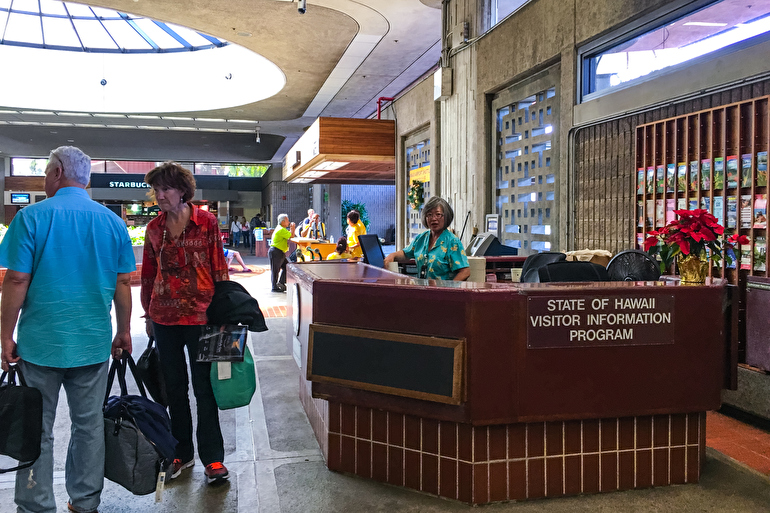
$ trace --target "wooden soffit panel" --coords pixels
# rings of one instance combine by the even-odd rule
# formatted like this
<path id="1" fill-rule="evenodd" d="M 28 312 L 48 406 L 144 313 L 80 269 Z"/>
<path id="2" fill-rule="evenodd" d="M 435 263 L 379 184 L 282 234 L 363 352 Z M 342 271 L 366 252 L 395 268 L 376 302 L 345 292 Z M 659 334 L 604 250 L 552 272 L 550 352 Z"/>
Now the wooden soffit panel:
<path id="1" fill-rule="evenodd" d="M 336 118 L 318 118 L 292 148 L 287 154 L 283 172 L 283 180 L 292 183 L 395 185 L 395 121 L 391 120 Z"/>

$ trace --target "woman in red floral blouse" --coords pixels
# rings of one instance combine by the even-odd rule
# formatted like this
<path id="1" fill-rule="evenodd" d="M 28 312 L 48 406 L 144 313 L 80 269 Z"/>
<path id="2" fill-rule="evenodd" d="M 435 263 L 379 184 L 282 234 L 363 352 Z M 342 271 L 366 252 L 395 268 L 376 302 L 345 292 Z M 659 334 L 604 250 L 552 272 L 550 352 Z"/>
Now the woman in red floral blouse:
<path id="1" fill-rule="evenodd" d="M 214 295 L 214 282 L 228 280 L 228 270 L 216 217 L 208 212 L 195 208 L 190 202 L 195 190 L 195 179 L 189 170 L 173 162 L 166 162 L 147 173 L 145 180 L 152 188 L 151 194 L 158 203 L 161 213 L 147 225 L 141 276 L 141 300 L 145 313 L 148 335 L 154 334 L 159 352 L 162 370 L 165 379 L 173 434 L 178 441 L 171 478 L 177 477 L 183 469 L 194 466 L 194 454 L 191 412 L 188 395 L 188 377 L 184 351 L 185 346 L 189 355 L 192 385 L 197 404 L 197 440 L 199 457 L 206 467 L 205 472 L 210 484 L 230 477 L 223 463 L 224 449 L 217 408 L 210 381 L 210 363 L 195 362 L 201 325 L 207 324 L 206 310 Z"/>

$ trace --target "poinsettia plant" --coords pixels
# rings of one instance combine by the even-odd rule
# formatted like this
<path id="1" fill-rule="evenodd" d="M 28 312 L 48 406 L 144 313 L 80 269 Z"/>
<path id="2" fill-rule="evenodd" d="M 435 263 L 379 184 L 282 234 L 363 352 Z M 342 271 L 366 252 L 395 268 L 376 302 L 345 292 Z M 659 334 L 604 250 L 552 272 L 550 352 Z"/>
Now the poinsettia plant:
<path id="1" fill-rule="evenodd" d="M 692 254 L 705 260 L 709 254 L 712 259 L 719 261 L 722 257 L 722 251 L 732 248 L 736 245 L 749 244 L 749 239 L 745 235 L 735 234 L 724 240 L 724 227 L 718 223 L 717 218 L 704 209 L 678 210 L 673 211 L 679 218 L 670 222 L 663 228 L 649 232 L 644 244 L 645 250 L 652 254 L 659 253 L 662 259 L 671 261 L 680 254 L 686 256 Z M 724 257 L 728 266 L 732 263 L 730 252 L 726 251 Z"/>

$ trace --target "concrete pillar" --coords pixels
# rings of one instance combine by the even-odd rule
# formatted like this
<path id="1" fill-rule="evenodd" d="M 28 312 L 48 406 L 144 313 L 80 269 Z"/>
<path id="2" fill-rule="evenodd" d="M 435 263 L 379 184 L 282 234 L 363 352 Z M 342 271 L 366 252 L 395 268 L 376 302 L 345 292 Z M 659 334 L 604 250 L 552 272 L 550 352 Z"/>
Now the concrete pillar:
<path id="1" fill-rule="evenodd" d="M 341 229 L 341 184 L 331 184 L 325 186 L 325 189 L 328 194 L 328 199 L 326 202 L 326 206 L 329 211 L 325 220 L 327 231 L 327 236 L 334 236 L 336 242 L 342 234 Z"/>

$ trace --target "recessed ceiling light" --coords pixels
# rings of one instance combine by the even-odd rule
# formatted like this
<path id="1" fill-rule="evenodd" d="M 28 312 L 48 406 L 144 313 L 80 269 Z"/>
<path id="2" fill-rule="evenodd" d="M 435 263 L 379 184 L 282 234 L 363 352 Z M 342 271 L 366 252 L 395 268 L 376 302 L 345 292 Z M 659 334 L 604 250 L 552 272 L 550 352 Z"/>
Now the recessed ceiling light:
<path id="1" fill-rule="evenodd" d="M 242 32 L 237 32 L 237 35 L 243 37 L 251 37 L 252 35 L 252 33 L 250 32 L 240 31 Z"/>

